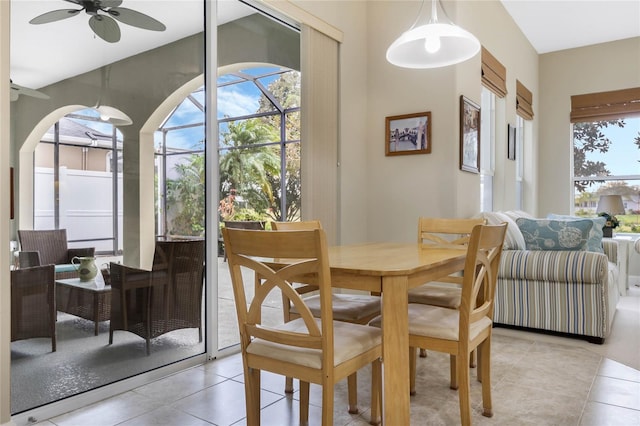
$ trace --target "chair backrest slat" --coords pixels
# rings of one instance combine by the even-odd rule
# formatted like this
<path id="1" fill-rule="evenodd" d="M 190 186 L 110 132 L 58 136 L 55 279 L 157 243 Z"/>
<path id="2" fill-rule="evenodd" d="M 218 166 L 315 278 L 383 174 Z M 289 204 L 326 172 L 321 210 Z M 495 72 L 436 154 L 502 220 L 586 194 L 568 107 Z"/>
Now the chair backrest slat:
<path id="1" fill-rule="evenodd" d="M 322 350 L 333 359 L 333 324 L 331 301 L 331 288 L 325 232 L 320 229 L 291 231 L 285 232 L 259 231 L 224 228 L 222 230 L 232 280 L 242 344 L 245 349 L 253 338 L 259 338 L 278 343 Z M 261 307 L 269 293 L 279 290 L 297 306 L 307 329 L 299 332 L 283 331 L 262 323 Z M 312 277 L 319 286 L 321 297 L 322 315 L 320 323 L 313 316 L 301 297 L 291 286 L 292 281 L 299 279 L 303 276 Z M 257 283 L 254 297 L 249 301 L 245 289 L 251 287 L 243 279 L 242 269 L 248 270 L 261 278 Z"/>
<path id="2" fill-rule="evenodd" d="M 466 219 L 442 218 L 420 217 L 418 221 L 418 243 L 431 247 L 443 247 L 447 248 L 454 247 L 458 247 L 466 249 L 473 228 L 477 225 L 481 225 L 485 223 L 485 219 L 481 218 Z M 447 282 L 457 284 L 462 284 L 462 279 L 461 275 L 450 275 L 450 276 L 439 278 L 438 282 Z"/>
<path id="3" fill-rule="evenodd" d="M 506 224 L 492 226 L 488 225 L 476 225 L 471 233 L 464 270 L 460 310 L 460 320 L 459 329 L 461 334 L 460 339 L 464 341 L 468 334 L 470 325 L 486 316 L 491 319 L 493 315 L 494 294 L 497 278 L 497 272 L 506 233 Z"/>

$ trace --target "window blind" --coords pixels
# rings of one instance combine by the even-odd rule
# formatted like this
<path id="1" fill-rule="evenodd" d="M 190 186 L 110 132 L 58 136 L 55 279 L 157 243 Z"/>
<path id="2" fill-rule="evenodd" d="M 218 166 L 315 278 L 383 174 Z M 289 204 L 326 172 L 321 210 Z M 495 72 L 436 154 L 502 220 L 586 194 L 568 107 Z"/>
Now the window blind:
<path id="1" fill-rule="evenodd" d="M 302 211 L 303 219 L 319 219 L 326 232 L 328 244 L 338 244 L 338 214 L 339 210 L 338 199 L 338 142 L 339 138 L 338 123 L 339 112 L 338 93 L 339 44 L 336 40 L 303 23 L 301 35 L 301 104 L 302 195 Z"/>
<path id="2" fill-rule="evenodd" d="M 534 116 L 532 105 L 532 94 L 520 81 L 516 80 L 516 114 L 527 120 L 532 120 Z"/>
<path id="3" fill-rule="evenodd" d="M 572 123 L 581 122 L 588 122 L 610 120 L 635 116 L 640 116 L 640 88 L 631 88 L 627 89 L 571 96 L 571 107 L 570 120 Z"/>
<path id="4" fill-rule="evenodd" d="M 506 85 L 506 69 L 489 51 L 482 47 L 481 56 L 481 62 L 482 84 L 498 96 L 502 98 L 506 96 L 507 92 Z"/>

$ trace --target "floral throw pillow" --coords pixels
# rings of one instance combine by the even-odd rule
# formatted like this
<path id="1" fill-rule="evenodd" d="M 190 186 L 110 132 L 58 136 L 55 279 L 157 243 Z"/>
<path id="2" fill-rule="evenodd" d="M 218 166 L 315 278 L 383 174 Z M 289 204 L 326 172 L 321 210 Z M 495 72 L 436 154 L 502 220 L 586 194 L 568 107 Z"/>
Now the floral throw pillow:
<path id="1" fill-rule="evenodd" d="M 590 219 L 569 221 L 565 220 L 539 219 L 518 218 L 516 222 L 523 235 L 527 250 L 585 250 L 593 223 Z"/>
<path id="2" fill-rule="evenodd" d="M 606 220 L 604 217 L 587 218 L 582 218 L 577 216 L 550 214 L 546 217 L 550 219 L 567 220 L 583 220 L 587 219 L 592 221 L 593 225 L 589 235 L 589 238 L 587 242 L 586 250 L 600 253 L 604 253 L 602 242 L 603 236 L 603 230 Z"/>

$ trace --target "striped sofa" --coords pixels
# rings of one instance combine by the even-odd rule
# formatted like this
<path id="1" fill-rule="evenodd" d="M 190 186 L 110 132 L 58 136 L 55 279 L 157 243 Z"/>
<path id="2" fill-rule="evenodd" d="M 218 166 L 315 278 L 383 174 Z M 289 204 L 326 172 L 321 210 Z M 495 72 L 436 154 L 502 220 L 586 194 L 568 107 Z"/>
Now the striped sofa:
<path id="1" fill-rule="evenodd" d="M 603 240 L 604 254 L 585 251 L 550 251 L 504 250 L 502 256 L 497 282 L 495 304 L 494 321 L 496 325 L 547 331 L 579 336 L 593 343 L 603 343 L 610 331 L 619 297 L 618 280 L 617 242 L 610 240 Z"/>

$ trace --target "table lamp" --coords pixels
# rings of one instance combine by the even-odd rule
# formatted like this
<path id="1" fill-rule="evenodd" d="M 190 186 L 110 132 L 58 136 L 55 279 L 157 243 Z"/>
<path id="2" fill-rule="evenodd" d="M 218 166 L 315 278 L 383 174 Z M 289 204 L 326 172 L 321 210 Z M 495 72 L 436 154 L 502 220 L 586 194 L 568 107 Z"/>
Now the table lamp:
<path id="1" fill-rule="evenodd" d="M 603 230 L 603 236 L 608 238 L 612 237 L 612 229 L 618 226 L 618 221 L 615 217 L 615 215 L 625 213 L 621 195 L 602 195 L 599 199 L 596 211 L 597 214 L 605 217 L 607 221 Z"/>

